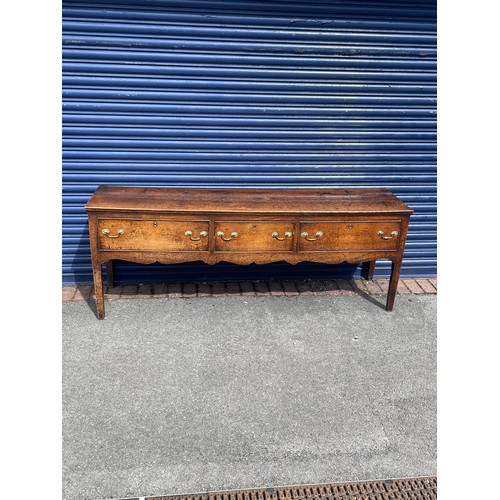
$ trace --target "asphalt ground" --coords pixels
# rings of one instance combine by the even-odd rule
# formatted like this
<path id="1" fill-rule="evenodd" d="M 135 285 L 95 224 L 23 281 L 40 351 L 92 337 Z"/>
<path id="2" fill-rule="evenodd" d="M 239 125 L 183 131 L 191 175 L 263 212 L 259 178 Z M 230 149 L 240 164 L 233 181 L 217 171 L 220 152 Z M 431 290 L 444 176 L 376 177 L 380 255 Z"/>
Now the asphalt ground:
<path id="1" fill-rule="evenodd" d="M 106 302 L 106 320 L 98 321 L 87 301 L 63 303 L 63 498 L 68 500 L 175 494 L 255 487 L 436 475 L 436 295 L 398 295 L 393 313 L 384 311 L 385 296 L 349 295 L 327 296 L 302 295 L 290 297 L 255 297 L 235 296 L 185 299 L 121 300 Z"/>

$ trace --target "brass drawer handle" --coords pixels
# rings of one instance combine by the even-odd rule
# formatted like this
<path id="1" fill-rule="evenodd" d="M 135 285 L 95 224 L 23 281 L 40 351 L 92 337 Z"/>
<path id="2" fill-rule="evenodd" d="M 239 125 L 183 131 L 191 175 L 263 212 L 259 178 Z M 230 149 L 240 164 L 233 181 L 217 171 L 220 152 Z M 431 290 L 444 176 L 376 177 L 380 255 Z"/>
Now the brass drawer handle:
<path id="1" fill-rule="evenodd" d="M 192 231 L 189 230 L 185 232 L 185 236 L 190 237 L 188 238 L 192 241 L 200 241 L 204 236 L 205 238 L 208 234 L 208 232 L 206 231 L 202 231 L 199 233 L 200 237 L 193 237 L 192 234 L 193 234 Z"/>
<path id="2" fill-rule="evenodd" d="M 238 237 L 238 232 L 231 232 L 229 239 L 224 237 L 224 232 L 218 230 L 217 235 L 219 237 L 224 241 L 230 241 Z"/>
<path id="3" fill-rule="evenodd" d="M 301 233 L 301 237 L 305 238 L 308 241 L 314 241 L 323 237 L 324 233 L 321 231 L 316 232 L 316 233 L 314 238 L 308 238 L 309 234 L 310 233 L 306 232 Z"/>
<path id="4" fill-rule="evenodd" d="M 286 239 L 291 237 L 293 233 L 288 231 L 284 233 L 284 237 L 282 238 L 279 237 L 279 233 L 277 232 L 275 232 L 271 233 L 271 236 L 276 239 L 280 241 L 284 241 Z"/>
<path id="5" fill-rule="evenodd" d="M 380 230 L 377 233 L 382 239 L 387 240 L 392 239 L 392 238 L 397 236 L 398 235 L 398 231 L 392 231 L 390 235 L 388 236 L 384 236 L 384 231 Z"/>
<path id="6" fill-rule="evenodd" d="M 104 229 L 100 232 L 102 232 L 102 234 L 110 238 L 117 238 L 125 233 L 125 230 L 123 229 L 119 229 L 117 230 L 117 234 L 116 236 L 108 234 L 110 233 L 110 230 L 108 229 Z"/>

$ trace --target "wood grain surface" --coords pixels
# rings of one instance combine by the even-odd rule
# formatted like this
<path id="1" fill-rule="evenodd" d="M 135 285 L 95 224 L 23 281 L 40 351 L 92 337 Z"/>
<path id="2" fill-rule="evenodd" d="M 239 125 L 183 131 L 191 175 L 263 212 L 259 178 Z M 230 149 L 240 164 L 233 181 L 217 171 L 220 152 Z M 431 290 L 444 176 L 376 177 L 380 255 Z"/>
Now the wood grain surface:
<path id="1" fill-rule="evenodd" d="M 205 213 L 229 212 L 234 213 L 297 213 L 301 214 L 314 213 L 380 213 L 412 213 L 411 209 L 388 190 L 376 188 L 370 189 L 334 189 L 326 190 L 304 189 L 189 189 L 163 188 L 138 188 L 111 186 L 99 186 L 87 204 L 86 210 L 114 210 L 147 211 Z"/>

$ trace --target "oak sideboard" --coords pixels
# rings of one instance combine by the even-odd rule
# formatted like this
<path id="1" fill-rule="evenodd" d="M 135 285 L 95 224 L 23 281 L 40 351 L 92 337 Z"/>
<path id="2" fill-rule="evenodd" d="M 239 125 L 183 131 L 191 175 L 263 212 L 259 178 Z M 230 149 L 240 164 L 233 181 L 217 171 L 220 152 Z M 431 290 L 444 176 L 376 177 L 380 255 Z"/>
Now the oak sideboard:
<path id="1" fill-rule="evenodd" d="M 146 264 L 157 262 L 166 264 L 197 261 L 213 264 L 223 261 L 240 264 L 259 264 L 284 261 L 294 264 L 304 261 L 336 264 L 342 262 L 369 262 L 368 278 L 372 276 L 376 259 L 392 260 L 392 271 L 387 295 L 386 310 L 392 311 L 401 268 L 409 220 L 413 210 L 387 189 L 242 189 L 156 188 L 99 186 L 85 206 L 88 215 L 91 253 L 97 316 L 101 320 L 105 316 L 102 265 L 106 263 L 108 280 L 112 280 L 114 259 Z"/>

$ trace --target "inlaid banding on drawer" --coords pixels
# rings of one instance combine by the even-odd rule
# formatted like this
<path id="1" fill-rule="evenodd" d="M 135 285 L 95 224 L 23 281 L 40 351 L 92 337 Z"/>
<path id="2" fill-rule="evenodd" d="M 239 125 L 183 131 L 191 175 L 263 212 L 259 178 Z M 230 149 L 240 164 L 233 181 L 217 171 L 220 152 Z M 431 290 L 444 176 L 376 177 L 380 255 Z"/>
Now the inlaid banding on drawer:
<path id="1" fill-rule="evenodd" d="M 279 252 L 287 252 L 292 251 L 293 245 L 293 240 L 294 226 L 293 222 L 279 221 L 215 221 L 215 251 L 244 252 L 258 251 Z"/>
<path id="2" fill-rule="evenodd" d="M 326 251 L 358 251 L 381 250 L 398 250 L 401 232 L 401 220 L 387 220 L 385 221 L 336 221 L 314 222 L 301 222 L 299 233 L 299 251 L 303 252 Z"/>
<path id="3" fill-rule="evenodd" d="M 117 219 L 100 219 L 98 225 L 100 250 L 151 251 L 208 251 L 208 241 L 209 221 L 203 221 L 139 220 Z"/>

